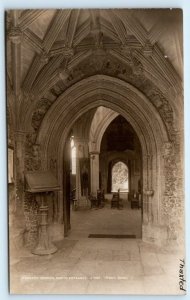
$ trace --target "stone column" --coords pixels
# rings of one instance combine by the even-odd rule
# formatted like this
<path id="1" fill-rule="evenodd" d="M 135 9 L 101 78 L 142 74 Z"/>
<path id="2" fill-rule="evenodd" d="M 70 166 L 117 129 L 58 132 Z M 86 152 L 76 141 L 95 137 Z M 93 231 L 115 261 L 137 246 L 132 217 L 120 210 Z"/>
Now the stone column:
<path id="1" fill-rule="evenodd" d="M 80 205 L 79 201 L 80 203 L 81 193 L 81 185 L 80 170 L 80 161 L 79 148 L 78 150 L 79 146 L 79 143 L 75 142 L 76 148 L 76 193 L 77 205 L 80 206 Z"/>
<path id="2" fill-rule="evenodd" d="M 10 237 L 10 252 L 12 256 L 19 254 L 20 249 L 22 249 L 24 242 L 25 221 L 24 212 L 24 152 L 25 136 L 25 132 L 15 132 L 15 137 L 14 160 L 14 179 L 15 177 L 14 188 L 15 192 L 14 193 L 15 196 L 12 205 L 10 202 L 9 211 L 9 225 L 10 233 L 9 231 Z"/>
<path id="3" fill-rule="evenodd" d="M 146 224 L 148 223 L 148 198 L 146 194 L 146 190 L 148 190 L 148 168 L 147 159 L 147 155 L 144 155 L 143 158 L 143 223 Z"/>
<path id="4" fill-rule="evenodd" d="M 88 190 L 86 191 L 86 195 L 83 195 L 81 188 L 81 166 L 80 161 L 81 159 L 85 159 L 88 160 L 88 141 L 84 139 L 77 139 L 76 141 L 75 139 L 76 151 L 76 192 L 77 206 L 80 208 L 85 208 L 89 206 L 88 199 Z"/>
<path id="5" fill-rule="evenodd" d="M 91 181 L 91 191 L 92 195 L 96 196 L 97 195 L 97 191 L 99 188 L 99 152 L 91 152 L 90 155 L 90 175 Z"/>
<path id="6" fill-rule="evenodd" d="M 154 193 L 152 185 L 152 155 L 144 155 L 143 158 L 143 223 L 151 223 L 153 218 L 152 217 L 152 198 L 154 194 Z"/>
<path id="7" fill-rule="evenodd" d="M 26 135 L 24 132 L 18 131 L 15 134 L 15 141 L 16 146 L 15 157 L 15 174 L 16 194 L 16 214 L 21 215 L 19 214 L 23 214 L 24 194 L 24 167 L 25 147 L 25 141 Z"/>

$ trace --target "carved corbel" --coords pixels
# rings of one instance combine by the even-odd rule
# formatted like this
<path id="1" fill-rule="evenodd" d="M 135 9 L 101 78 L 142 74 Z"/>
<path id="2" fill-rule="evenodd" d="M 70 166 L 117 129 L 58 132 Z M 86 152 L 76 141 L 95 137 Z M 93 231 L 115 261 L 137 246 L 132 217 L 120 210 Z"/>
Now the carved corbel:
<path id="1" fill-rule="evenodd" d="M 131 47 L 127 45 L 121 45 L 121 52 L 125 55 L 129 57 L 131 57 L 132 53 L 131 55 Z M 130 60 L 131 62 L 132 65 L 132 60 Z"/>
<path id="2" fill-rule="evenodd" d="M 61 68 L 60 68 L 58 72 L 58 74 L 59 78 L 63 81 L 67 80 L 68 76 L 69 78 L 69 74 L 68 70 L 65 69 L 65 70 Z"/>
<path id="3" fill-rule="evenodd" d="M 143 72 L 143 65 L 140 60 L 136 57 L 136 53 L 134 52 L 130 52 L 130 54 L 131 66 L 134 74 L 137 75 L 141 75 Z"/>
<path id="4" fill-rule="evenodd" d="M 152 96 L 153 100 L 153 102 L 157 108 L 160 108 L 163 104 L 163 100 L 160 96 L 159 94 L 154 94 L 156 95 Z"/>
<path id="5" fill-rule="evenodd" d="M 151 56 L 153 51 L 153 47 L 149 40 L 147 40 L 144 46 L 143 50 L 143 54 L 147 57 Z"/>
<path id="6" fill-rule="evenodd" d="M 66 47 L 63 51 L 63 55 L 67 58 L 72 58 L 74 55 L 74 49 L 72 48 Z"/>
<path id="7" fill-rule="evenodd" d="M 43 50 L 40 57 L 40 62 L 45 65 L 46 64 L 47 64 L 49 60 L 49 56 L 47 52 L 44 50 Z"/>
<path id="8" fill-rule="evenodd" d="M 162 154 L 163 158 L 167 158 L 171 156 L 173 153 L 173 144 L 170 142 L 165 142 L 163 145 L 162 150 Z"/>

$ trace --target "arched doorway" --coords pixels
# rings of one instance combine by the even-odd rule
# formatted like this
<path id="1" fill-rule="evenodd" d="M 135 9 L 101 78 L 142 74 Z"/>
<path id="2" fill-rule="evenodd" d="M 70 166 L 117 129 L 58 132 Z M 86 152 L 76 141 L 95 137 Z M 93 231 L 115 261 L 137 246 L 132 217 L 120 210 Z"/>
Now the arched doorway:
<path id="1" fill-rule="evenodd" d="M 103 106 L 110 108 L 125 117 L 133 127 L 139 138 L 142 149 L 143 188 L 143 192 L 145 200 L 143 203 L 143 239 L 155 240 L 157 235 L 161 235 L 164 231 L 163 238 L 166 239 L 167 229 L 163 224 L 162 219 L 161 208 L 162 204 L 161 199 L 164 192 L 164 187 L 162 183 L 164 177 L 163 168 L 163 161 L 160 154 L 165 143 L 168 142 L 168 136 L 166 128 L 157 110 L 141 92 L 129 84 L 125 83 L 121 80 L 102 75 L 96 75 L 83 80 L 76 84 L 61 95 L 45 116 L 38 137 L 38 141 L 42 147 L 42 152 L 44 156 L 44 168 L 48 168 L 49 162 L 52 156 L 56 157 L 58 169 L 57 174 L 61 187 L 59 194 L 59 208 L 60 220 L 63 219 L 64 187 L 63 180 L 64 170 L 62 167 L 65 143 L 70 129 L 73 123 L 86 112 L 91 109 Z M 157 176 L 153 176 L 153 171 L 156 167 Z M 150 232 L 145 229 L 151 225 L 152 231 Z M 67 98 L 67 102 L 62 103 L 62 98 Z"/>

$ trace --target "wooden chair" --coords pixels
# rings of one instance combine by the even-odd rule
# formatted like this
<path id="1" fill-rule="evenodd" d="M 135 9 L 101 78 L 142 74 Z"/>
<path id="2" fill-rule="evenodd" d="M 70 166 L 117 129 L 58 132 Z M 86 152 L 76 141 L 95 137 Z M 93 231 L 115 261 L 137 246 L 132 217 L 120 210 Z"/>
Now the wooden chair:
<path id="1" fill-rule="evenodd" d="M 140 201 L 139 193 L 137 193 L 135 192 L 131 198 L 131 208 L 133 209 L 134 208 L 138 208 L 139 210 L 140 206 L 140 202 L 139 199 Z"/>
<path id="2" fill-rule="evenodd" d="M 91 194 L 90 193 L 89 199 L 91 203 L 91 208 L 95 208 L 93 207 L 97 208 L 98 206 L 98 199 L 94 196 Z"/>
<path id="3" fill-rule="evenodd" d="M 72 203 L 73 210 L 77 210 L 77 205 L 76 192 L 76 188 L 72 190 L 71 193 L 71 199 L 70 199 Z"/>
<path id="4" fill-rule="evenodd" d="M 113 195 L 111 201 L 111 208 L 118 208 L 119 210 L 119 194 L 120 193 L 117 192 L 113 193 Z"/>
<path id="5" fill-rule="evenodd" d="M 98 206 L 103 207 L 104 205 L 105 197 L 104 196 L 104 192 L 100 190 L 97 190 L 97 194 Z"/>

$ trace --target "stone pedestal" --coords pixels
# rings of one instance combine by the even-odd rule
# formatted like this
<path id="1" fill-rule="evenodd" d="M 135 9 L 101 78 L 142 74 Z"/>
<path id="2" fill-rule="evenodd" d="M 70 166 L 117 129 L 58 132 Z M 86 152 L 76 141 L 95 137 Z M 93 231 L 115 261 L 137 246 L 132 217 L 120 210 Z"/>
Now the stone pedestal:
<path id="1" fill-rule="evenodd" d="M 154 224 L 150 222 L 146 223 L 148 224 L 143 223 L 142 226 L 142 233 L 143 241 L 146 242 L 153 243 L 161 247 L 164 246 L 166 246 L 168 242 L 168 231 L 166 226 L 162 225 Z"/>
<path id="2" fill-rule="evenodd" d="M 51 243 L 48 232 L 48 223 L 47 219 L 48 215 L 48 207 L 46 203 L 46 200 L 42 194 L 40 194 L 36 197 L 38 197 L 38 201 L 40 201 L 40 222 L 39 233 L 38 242 L 37 246 L 33 249 L 32 253 L 38 255 L 46 255 L 55 253 L 57 250 L 57 248 Z"/>

